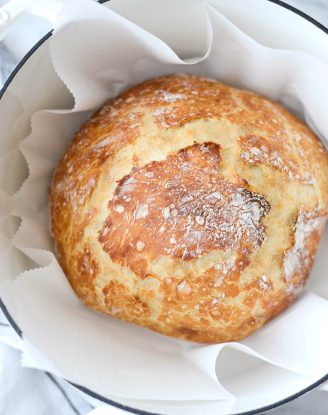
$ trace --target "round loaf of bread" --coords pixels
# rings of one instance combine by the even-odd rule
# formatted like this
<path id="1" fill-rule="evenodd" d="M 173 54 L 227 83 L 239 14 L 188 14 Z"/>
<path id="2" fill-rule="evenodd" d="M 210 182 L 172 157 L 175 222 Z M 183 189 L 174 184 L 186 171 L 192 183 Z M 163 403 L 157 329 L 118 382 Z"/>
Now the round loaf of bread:
<path id="1" fill-rule="evenodd" d="M 50 189 L 51 229 L 59 261 L 74 290 L 86 305 L 98 311 L 151 329 L 173 337 L 200 342 L 222 342 L 239 340 L 253 332 L 282 311 L 293 301 L 304 285 L 309 274 L 328 211 L 328 159 L 326 151 L 315 135 L 300 121 L 276 103 L 250 92 L 242 91 L 209 79 L 179 73 L 150 80 L 130 89 L 109 102 L 82 126 L 56 168 Z"/>

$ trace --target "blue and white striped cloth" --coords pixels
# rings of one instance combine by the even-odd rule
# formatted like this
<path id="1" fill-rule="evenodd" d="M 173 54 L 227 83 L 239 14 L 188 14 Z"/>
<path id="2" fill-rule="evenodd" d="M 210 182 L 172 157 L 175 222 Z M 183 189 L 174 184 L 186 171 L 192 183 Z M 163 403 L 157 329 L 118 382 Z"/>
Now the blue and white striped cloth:
<path id="1" fill-rule="evenodd" d="M 37 369 L 28 367 L 29 357 L 24 349 L 23 341 L 16 333 L 10 325 L 0 309 L 0 415 L 117 415 L 127 415 L 126 412 L 100 402 L 96 408 L 83 398 L 80 392 L 68 383 L 50 374 Z"/>
<path id="2" fill-rule="evenodd" d="M 69 384 L 51 375 L 35 369 L 28 368 L 24 368 L 21 363 L 21 351 L 22 341 L 15 333 L 6 320 L 0 310 L 0 415 L 24 415 L 28 414 L 39 415 L 43 414 L 52 415 L 84 415 L 90 413 L 93 407 L 83 399 L 77 391 Z"/>

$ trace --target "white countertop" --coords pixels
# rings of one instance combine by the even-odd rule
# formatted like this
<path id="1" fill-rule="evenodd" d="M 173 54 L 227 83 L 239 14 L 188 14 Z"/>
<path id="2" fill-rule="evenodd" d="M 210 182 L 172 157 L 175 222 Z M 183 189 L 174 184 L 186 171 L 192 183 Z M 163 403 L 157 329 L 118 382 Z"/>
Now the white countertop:
<path id="1" fill-rule="evenodd" d="M 0 342 L 0 415 L 24 415 L 28 414 L 35 415 L 64 415 L 77 414 L 83 415 L 89 413 L 92 409 L 71 386 L 37 370 L 21 368 L 19 351 L 4 345 Z M 284 406 L 265 413 L 273 415 L 328 415 L 328 392 L 320 391 L 313 391 Z M 328 0 L 285 0 L 285 2 L 303 11 L 324 25 L 328 28 Z M 0 45 L 0 88 L 17 61 L 17 57 L 13 56 L 4 45 Z M 0 340 L 6 337 L 10 329 L 0 312 Z M 44 26 L 33 35 L 37 38 L 41 36 L 42 32 L 48 28 Z M 109 408 L 108 415 L 118 412 Z M 0 6 L 7 1 L 0 0 Z"/>

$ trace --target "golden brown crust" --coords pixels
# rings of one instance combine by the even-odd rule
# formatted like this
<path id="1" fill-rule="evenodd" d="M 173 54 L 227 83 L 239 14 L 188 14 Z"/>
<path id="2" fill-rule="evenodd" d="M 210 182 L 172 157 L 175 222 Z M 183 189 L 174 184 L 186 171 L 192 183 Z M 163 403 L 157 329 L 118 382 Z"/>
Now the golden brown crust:
<path id="1" fill-rule="evenodd" d="M 293 244 L 284 254 L 284 276 L 287 283 L 287 292 L 292 294 L 296 291 L 298 291 L 305 285 L 307 274 L 304 270 L 309 271 L 312 267 L 317 247 L 327 216 L 326 212 L 322 212 L 317 209 L 309 211 L 300 210 L 295 218 L 293 230 L 292 232 Z"/>
<path id="2" fill-rule="evenodd" d="M 328 156 L 321 143 L 305 125 L 278 105 L 252 93 L 235 89 L 211 80 L 189 75 L 171 75 L 147 81 L 127 91 L 107 104 L 82 126 L 56 168 L 50 190 L 51 228 L 60 263 L 76 292 L 85 303 L 96 310 L 175 337 L 202 342 L 218 342 L 238 340 L 250 334 L 286 308 L 306 282 L 328 211 Z"/>
<path id="3" fill-rule="evenodd" d="M 104 249 L 114 261 L 127 266 L 135 273 L 144 279 L 150 272 L 146 266 L 160 256 L 168 256 L 186 261 L 198 258 L 213 250 L 235 250 L 237 255 L 246 256 L 243 252 L 250 252 L 255 247 L 260 246 L 264 238 L 264 230 L 260 220 L 269 210 L 269 204 L 263 196 L 247 190 L 247 186 L 229 182 L 218 171 L 220 160 L 220 145 L 213 143 L 202 143 L 187 147 L 161 161 L 150 163 L 141 168 L 135 168 L 117 184 L 113 200 L 109 201 L 108 215 L 100 234 L 99 239 Z"/>

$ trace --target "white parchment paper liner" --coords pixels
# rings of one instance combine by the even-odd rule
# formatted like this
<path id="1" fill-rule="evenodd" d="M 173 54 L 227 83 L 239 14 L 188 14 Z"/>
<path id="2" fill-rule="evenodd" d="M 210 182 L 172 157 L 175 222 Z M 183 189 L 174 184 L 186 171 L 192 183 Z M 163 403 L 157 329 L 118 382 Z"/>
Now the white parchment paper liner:
<path id="1" fill-rule="evenodd" d="M 319 257 L 312 279 L 313 293 L 309 290 L 287 311 L 252 336 L 239 343 L 216 345 L 198 345 L 177 341 L 129 324 L 96 314 L 83 306 L 72 291 L 54 256 L 48 228 L 48 214 L 47 197 L 50 178 L 57 159 L 66 147 L 74 132 L 85 118 L 108 98 L 116 95 L 128 86 L 162 74 L 185 72 L 204 75 L 257 92 L 280 101 L 306 118 L 324 141 L 328 134 L 326 100 L 328 96 L 328 66 L 311 56 L 301 52 L 270 49 L 260 45 L 241 31 L 211 6 L 201 2 L 198 13 L 193 16 L 196 24 L 204 29 L 204 49 L 197 55 L 184 60 L 160 39 L 102 6 L 86 0 L 73 0 L 67 3 L 59 17 L 51 43 L 52 56 L 55 69 L 74 97 L 75 107 L 66 111 L 46 108 L 32 116 L 32 133 L 20 145 L 29 167 L 29 177 L 11 202 L 12 213 L 22 218 L 22 224 L 14 239 L 14 245 L 36 263 L 39 268 L 26 271 L 15 280 L 0 287 L 15 313 L 14 317 L 26 336 L 45 356 L 34 365 L 56 373 L 105 395 L 134 399 L 171 400 L 208 400 L 231 399 L 232 395 L 220 384 L 220 369 L 215 368 L 218 357 L 224 348 L 231 348 L 300 375 L 317 379 L 328 372 L 328 333 L 326 329 L 328 318 L 327 238 L 323 240 Z M 183 33 L 192 43 L 194 38 L 193 25 L 185 27 Z M 7 194 L 3 193 L 5 203 L 3 216 L 8 211 L 10 203 Z M 174 1 L 167 1 L 168 13 L 175 13 Z M 0 254 L 9 244 L 3 237 L 0 241 Z M 156 19 L 161 26 L 161 16 L 153 12 L 148 19 Z"/>

